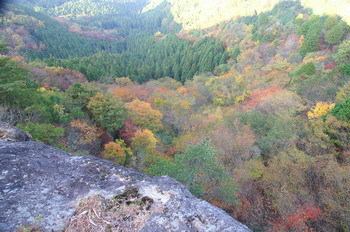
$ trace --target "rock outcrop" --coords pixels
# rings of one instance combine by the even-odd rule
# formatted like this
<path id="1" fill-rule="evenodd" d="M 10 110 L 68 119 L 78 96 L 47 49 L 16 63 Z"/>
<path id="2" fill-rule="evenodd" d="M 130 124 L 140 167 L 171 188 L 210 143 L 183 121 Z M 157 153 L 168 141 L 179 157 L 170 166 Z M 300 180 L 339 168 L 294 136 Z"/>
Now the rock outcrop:
<path id="1" fill-rule="evenodd" d="M 30 226 L 36 227 L 44 231 L 141 231 L 145 232 L 176 231 L 250 231 L 247 227 L 236 221 L 223 211 L 202 200 L 196 198 L 182 185 L 169 177 L 151 177 L 141 173 L 92 156 L 73 156 L 56 148 L 32 141 L 25 141 L 30 138 L 20 136 L 9 137 L 13 139 L 0 139 L 0 231 L 13 231 Z"/>
<path id="2" fill-rule="evenodd" d="M 31 135 L 27 133 L 22 131 L 17 128 L 6 123 L 0 122 L 0 140 L 11 141 L 15 142 L 22 141 L 30 141 L 31 139 Z"/>

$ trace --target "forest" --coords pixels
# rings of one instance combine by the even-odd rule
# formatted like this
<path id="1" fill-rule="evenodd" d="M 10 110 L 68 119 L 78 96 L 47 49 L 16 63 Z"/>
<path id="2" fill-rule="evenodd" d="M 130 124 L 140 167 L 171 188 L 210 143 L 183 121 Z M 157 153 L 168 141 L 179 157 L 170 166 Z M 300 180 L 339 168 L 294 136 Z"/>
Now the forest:
<path id="1" fill-rule="evenodd" d="M 147 7 L 148 2 L 132 0 L 111 0 L 89 1 L 81 8 L 82 2 L 62 0 L 48 1 L 18 0 L 2 8 L 0 26 L 0 120 L 10 123 L 31 134 L 34 140 L 60 148 L 76 156 L 93 155 L 156 176 L 170 176 L 184 184 L 195 195 L 221 208 L 254 231 L 334 231 L 347 232 L 350 228 L 350 26 L 340 15 L 317 14 L 297 1 L 282 1 L 269 10 L 246 16 L 234 17 L 204 28 L 189 29 L 180 24 L 169 3 L 155 4 L 154 8 Z"/>

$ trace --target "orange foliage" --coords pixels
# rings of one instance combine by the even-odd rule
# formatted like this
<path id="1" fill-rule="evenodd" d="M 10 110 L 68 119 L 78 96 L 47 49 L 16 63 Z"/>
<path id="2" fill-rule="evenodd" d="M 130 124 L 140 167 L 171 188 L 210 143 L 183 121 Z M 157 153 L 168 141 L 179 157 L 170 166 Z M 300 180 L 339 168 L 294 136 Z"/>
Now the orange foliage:
<path id="1" fill-rule="evenodd" d="M 266 89 L 261 90 L 259 89 L 255 90 L 251 92 L 249 100 L 244 102 L 243 111 L 246 111 L 250 109 L 254 108 L 267 97 L 274 93 L 282 91 L 282 88 L 278 86 L 277 87 L 273 87 Z"/>
<path id="2" fill-rule="evenodd" d="M 21 64 L 25 64 L 25 61 L 23 57 L 21 56 L 15 56 L 10 58 L 12 59 L 10 60 L 15 61 Z"/>
<path id="3" fill-rule="evenodd" d="M 129 102 L 135 99 L 136 97 L 135 93 L 132 92 L 129 88 L 125 87 L 120 87 L 122 88 L 116 88 L 112 90 L 112 95 L 116 97 L 120 97 L 124 102 Z"/>
<path id="4" fill-rule="evenodd" d="M 168 89 L 164 87 L 159 87 L 161 88 L 157 88 L 153 91 L 155 92 L 162 93 L 168 93 L 172 92 Z"/>
<path id="5" fill-rule="evenodd" d="M 220 76 L 223 78 L 226 78 L 231 77 L 235 74 L 231 71 L 227 72 Z"/>
<path id="6" fill-rule="evenodd" d="M 293 71 L 294 68 L 292 67 L 290 67 L 286 69 L 285 72 L 289 73 L 289 72 Z"/>
<path id="7" fill-rule="evenodd" d="M 79 140 L 79 144 L 85 144 L 87 143 L 92 145 L 97 138 L 101 135 L 101 132 L 97 127 L 90 125 L 86 122 L 82 120 L 78 119 L 76 120 L 71 121 L 70 126 L 80 131 L 81 134 Z"/>
<path id="8" fill-rule="evenodd" d="M 235 218 L 237 218 L 237 215 L 236 215 L 239 211 L 239 217 L 242 221 L 242 219 L 247 220 L 247 219 L 249 216 L 249 210 L 252 205 L 246 197 L 240 194 L 238 194 L 238 198 L 240 203 L 236 210 L 235 211 L 232 216 Z"/>
<path id="9" fill-rule="evenodd" d="M 134 86 L 132 89 L 133 93 L 135 94 L 137 98 L 141 100 L 145 100 L 148 99 L 149 95 L 149 92 L 141 87 L 142 86 Z"/>
<path id="10" fill-rule="evenodd" d="M 269 73 L 267 75 L 268 78 L 272 78 L 277 76 L 280 75 L 280 72 L 276 70 L 274 70 Z"/>
<path id="11" fill-rule="evenodd" d="M 200 88 L 196 86 L 192 86 L 187 88 L 189 92 L 194 92 L 199 90 Z"/>
<path id="12" fill-rule="evenodd" d="M 184 87 L 179 87 L 177 90 L 178 93 L 183 94 L 187 94 L 188 93 L 188 89 Z"/>

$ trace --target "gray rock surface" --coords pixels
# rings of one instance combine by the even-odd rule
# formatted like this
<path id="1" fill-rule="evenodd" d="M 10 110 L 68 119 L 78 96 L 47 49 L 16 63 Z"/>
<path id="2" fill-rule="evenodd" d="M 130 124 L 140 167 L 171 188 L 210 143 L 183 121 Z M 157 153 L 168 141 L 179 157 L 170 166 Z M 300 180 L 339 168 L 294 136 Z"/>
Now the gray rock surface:
<path id="1" fill-rule="evenodd" d="M 35 142 L 12 142 L 0 140 L 0 231 L 13 232 L 22 225 L 36 225 L 46 231 L 64 231 L 74 215 L 80 202 L 97 194 L 104 199 L 115 199 L 114 196 L 121 194 L 130 188 L 137 189 L 140 194 L 148 199 L 151 198 L 152 207 L 148 217 L 140 227 L 139 231 L 147 232 L 174 231 L 250 231 L 247 227 L 236 221 L 223 211 L 202 200 L 196 198 L 182 185 L 169 177 L 150 177 L 137 171 L 120 166 L 105 160 L 90 156 L 80 157 L 71 155 L 56 148 Z"/>
<path id="2" fill-rule="evenodd" d="M 22 131 L 15 127 L 3 122 L 0 122 L 0 142 L 1 140 L 17 142 L 26 141 L 30 141 L 31 139 L 31 135 L 27 133 Z"/>

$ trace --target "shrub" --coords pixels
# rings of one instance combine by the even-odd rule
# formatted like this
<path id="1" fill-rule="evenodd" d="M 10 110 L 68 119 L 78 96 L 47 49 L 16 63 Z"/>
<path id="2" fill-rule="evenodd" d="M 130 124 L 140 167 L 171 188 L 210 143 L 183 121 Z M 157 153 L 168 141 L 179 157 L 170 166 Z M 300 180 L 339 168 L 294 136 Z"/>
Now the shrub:
<path id="1" fill-rule="evenodd" d="M 339 69 L 342 74 L 348 76 L 350 76 L 350 61 L 349 63 L 343 64 L 339 66 Z"/>
<path id="2" fill-rule="evenodd" d="M 291 73 L 292 76 L 300 76 L 305 75 L 310 76 L 314 74 L 316 70 L 316 67 L 314 63 L 312 62 L 308 62 L 308 63 L 301 65 L 303 66 L 298 67 L 294 70 Z"/>
<path id="3" fill-rule="evenodd" d="M 92 97 L 87 105 L 87 108 L 93 116 L 93 120 L 99 125 L 107 130 L 107 131 L 112 132 L 119 129 L 123 127 L 123 124 L 127 116 L 127 110 L 119 98 L 115 98 L 109 95 L 103 95 L 102 93 L 98 93 L 96 96 Z"/>
<path id="4" fill-rule="evenodd" d="M 342 23 L 339 23 L 339 24 L 331 28 L 327 33 L 325 39 L 327 43 L 334 45 L 334 44 L 338 44 L 340 42 L 344 35 L 345 31 L 343 27 Z"/>
<path id="5" fill-rule="evenodd" d="M 58 142 L 60 138 L 64 136 L 64 128 L 56 127 L 50 124 L 44 124 L 29 122 L 25 125 L 18 125 L 18 128 L 31 134 L 33 138 L 33 140 L 44 143 L 48 145 L 52 145 L 56 146 L 60 144 Z"/>
<path id="6" fill-rule="evenodd" d="M 320 23 L 315 23 L 311 25 L 310 28 L 307 32 L 301 48 L 300 50 L 300 54 L 304 57 L 306 54 L 311 52 L 318 51 L 318 44 L 320 40 L 321 34 L 321 27 Z"/>
<path id="7" fill-rule="evenodd" d="M 111 142 L 107 144 L 104 145 L 104 150 L 102 154 L 104 159 L 107 159 L 113 162 L 117 163 L 121 165 L 125 165 L 130 164 L 133 155 L 131 149 L 126 147 L 126 145 L 123 140 L 116 140 L 115 142 Z"/>
<path id="8" fill-rule="evenodd" d="M 349 121 L 350 119 L 350 97 L 348 97 L 342 102 L 336 105 L 335 106 L 329 113 L 333 115 L 337 118 L 343 121 Z"/>
<path id="9" fill-rule="evenodd" d="M 205 140 L 197 145 L 188 147 L 184 153 L 176 155 L 174 161 L 166 159 L 160 159 L 152 166 L 148 170 L 149 173 L 153 175 L 168 175 L 185 184 L 194 195 L 208 199 L 217 200 L 229 204 L 237 204 L 236 193 L 237 189 L 235 186 L 234 182 L 218 162 L 215 155 L 216 151 L 211 146 L 209 140 Z"/>

